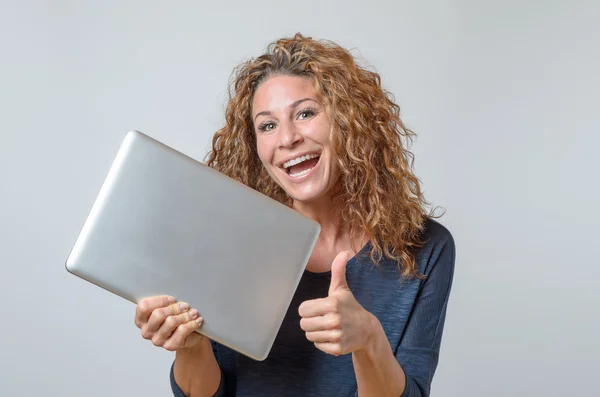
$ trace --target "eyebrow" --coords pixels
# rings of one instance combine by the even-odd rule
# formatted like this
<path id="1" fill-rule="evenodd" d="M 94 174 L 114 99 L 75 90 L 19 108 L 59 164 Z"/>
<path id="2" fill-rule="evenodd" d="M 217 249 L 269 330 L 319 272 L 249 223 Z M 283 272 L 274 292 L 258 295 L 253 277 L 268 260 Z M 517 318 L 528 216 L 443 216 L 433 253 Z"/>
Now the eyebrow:
<path id="1" fill-rule="evenodd" d="M 296 101 L 289 105 L 289 108 L 294 108 L 306 101 L 312 101 L 318 103 L 315 99 L 307 97 Z M 269 111 L 261 111 L 255 115 L 254 119 L 255 121 L 257 117 L 263 115 L 270 116 L 272 113 Z"/>

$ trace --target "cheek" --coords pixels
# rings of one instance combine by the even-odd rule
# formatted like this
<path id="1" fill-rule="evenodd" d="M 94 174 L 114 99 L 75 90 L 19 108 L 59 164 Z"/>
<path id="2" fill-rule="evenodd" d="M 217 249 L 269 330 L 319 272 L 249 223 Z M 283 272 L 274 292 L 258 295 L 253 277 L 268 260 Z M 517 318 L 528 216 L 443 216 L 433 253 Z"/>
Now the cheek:
<path id="1" fill-rule="evenodd" d="M 265 143 L 263 139 L 262 138 L 257 136 L 256 139 L 256 148 L 259 158 L 260 158 L 262 162 L 264 158 L 266 153 Z"/>
<path id="2" fill-rule="evenodd" d="M 256 147 L 259 158 L 263 165 L 267 167 L 272 163 L 274 153 L 270 148 L 268 140 L 258 137 L 257 139 L 257 143 Z"/>
<path id="3" fill-rule="evenodd" d="M 320 123 L 313 123 L 306 126 L 303 132 L 304 137 L 308 138 L 308 139 L 321 145 L 325 142 L 323 141 L 324 133 L 324 126 Z"/>
<path id="4" fill-rule="evenodd" d="M 329 147 L 330 145 L 331 125 L 325 117 L 324 115 L 308 125 L 304 132 L 306 137 L 323 147 Z"/>

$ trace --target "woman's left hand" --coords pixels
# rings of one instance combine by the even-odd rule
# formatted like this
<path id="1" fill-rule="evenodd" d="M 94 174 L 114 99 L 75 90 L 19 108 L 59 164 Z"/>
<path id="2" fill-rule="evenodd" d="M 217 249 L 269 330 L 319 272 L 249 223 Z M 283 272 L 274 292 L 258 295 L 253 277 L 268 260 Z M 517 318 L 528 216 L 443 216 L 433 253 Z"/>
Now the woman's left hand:
<path id="1" fill-rule="evenodd" d="M 301 317 L 300 326 L 306 333 L 307 339 L 315 344 L 317 348 L 329 354 L 337 356 L 362 350 L 368 347 L 377 319 L 360 305 L 348 287 L 346 280 L 346 265 L 349 258 L 349 253 L 344 251 L 337 255 L 333 262 L 331 271 L 332 277 L 328 297 L 303 302 L 298 309 Z"/>

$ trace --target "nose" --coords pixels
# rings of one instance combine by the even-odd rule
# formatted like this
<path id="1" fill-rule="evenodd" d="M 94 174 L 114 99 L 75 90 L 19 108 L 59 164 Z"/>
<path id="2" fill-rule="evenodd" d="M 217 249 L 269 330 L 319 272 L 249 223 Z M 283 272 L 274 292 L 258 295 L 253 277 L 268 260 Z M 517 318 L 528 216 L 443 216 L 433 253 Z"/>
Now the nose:
<path id="1" fill-rule="evenodd" d="M 302 142 L 303 138 L 293 123 L 281 123 L 279 129 L 279 144 L 280 148 L 291 148 Z"/>

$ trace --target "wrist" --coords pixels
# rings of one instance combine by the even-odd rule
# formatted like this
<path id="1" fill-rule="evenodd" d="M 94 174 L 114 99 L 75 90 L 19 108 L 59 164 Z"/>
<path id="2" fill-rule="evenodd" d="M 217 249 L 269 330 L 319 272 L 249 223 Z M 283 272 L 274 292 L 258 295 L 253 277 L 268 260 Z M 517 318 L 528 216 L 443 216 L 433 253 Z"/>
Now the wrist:
<path id="1" fill-rule="evenodd" d="M 377 317 L 370 313 L 369 312 L 367 318 L 365 322 L 366 326 L 366 335 L 365 342 L 363 346 L 359 351 L 361 354 L 373 359 L 377 356 L 377 352 L 382 344 L 382 337 L 387 343 L 387 338 L 384 331 L 382 326 Z"/>
<path id="2" fill-rule="evenodd" d="M 201 335 L 190 335 L 193 336 L 198 337 L 198 340 L 190 346 L 184 346 L 179 348 L 175 350 L 176 354 L 191 355 L 199 354 L 198 353 L 207 349 L 212 349 L 209 339 Z"/>
<path id="3" fill-rule="evenodd" d="M 198 343 L 188 347 L 177 349 L 173 366 L 173 373 L 175 382 L 181 390 L 185 396 L 213 396 L 218 389 L 221 382 L 221 370 L 214 354 L 208 338 L 203 338 Z"/>

